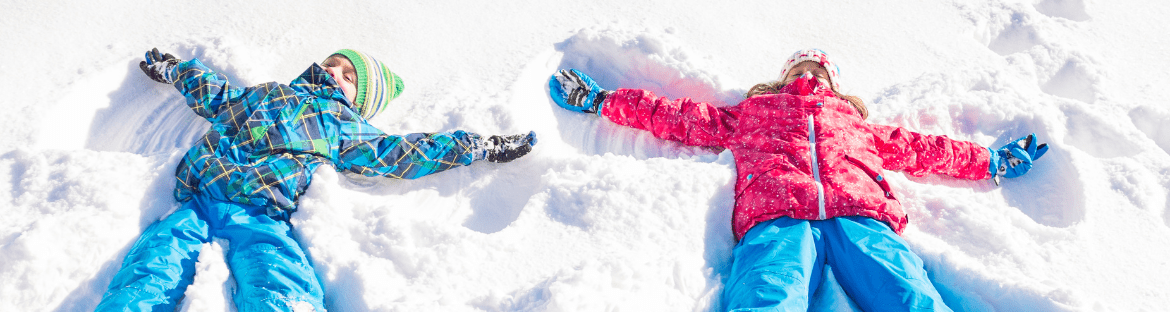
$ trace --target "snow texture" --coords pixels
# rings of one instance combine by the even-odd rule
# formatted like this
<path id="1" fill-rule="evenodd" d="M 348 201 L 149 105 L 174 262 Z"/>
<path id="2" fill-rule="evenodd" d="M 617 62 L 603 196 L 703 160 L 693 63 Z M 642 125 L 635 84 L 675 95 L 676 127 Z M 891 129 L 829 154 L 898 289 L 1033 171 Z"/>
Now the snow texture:
<path id="1" fill-rule="evenodd" d="M 242 85 L 288 81 L 338 48 L 355 48 L 380 58 L 405 79 L 407 91 L 371 123 L 390 133 L 466 130 L 486 134 L 537 133 L 540 142 L 528 156 L 503 165 L 484 162 L 411 181 L 364 178 L 319 169 L 291 223 L 326 288 L 326 308 L 335 311 L 709 311 L 721 309 L 720 293 L 730 264 L 734 163 L 729 152 L 683 146 L 591 116 L 558 109 L 547 96 L 547 78 L 558 68 L 576 68 L 593 76 L 603 88 L 645 88 L 660 94 L 734 106 L 750 85 L 775 79 L 786 56 L 799 49 L 818 46 L 840 65 L 843 91 L 866 100 L 872 121 L 997 147 L 1034 131 L 1051 149 L 1029 174 L 996 187 L 989 181 L 964 181 L 938 176 L 916 178 L 892 172 L 888 175 L 912 222 L 904 235 L 949 305 L 957 311 L 1165 311 L 1170 304 L 1170 110 L 1164 86 L 1170 85 L 1170 2 L 1150 0 L 760 1 L 470 1 L 358 1 L 330 7 L 314 2 L 1 2 L 0 83 L 6 91 L 0 106 L 0 282 L 0 311 L 92 311 L 132 243 L 146 226 L 175 209 L 173 172 L 180 156 L 209 125 L 190 111 L 172 87 L 151 81 L 137 68 L 144 52 L 154 47 L 184 59 L 199 58 Z M 179 307 L 184 311 L 234 311 L 230 296 L 235 286 L 222 257 L 231 244 L 219 241 L 204 245 L 196 279 Z M 830 275 L 813 299 L 813 311 L 850 311 L 856 308 Z"/>

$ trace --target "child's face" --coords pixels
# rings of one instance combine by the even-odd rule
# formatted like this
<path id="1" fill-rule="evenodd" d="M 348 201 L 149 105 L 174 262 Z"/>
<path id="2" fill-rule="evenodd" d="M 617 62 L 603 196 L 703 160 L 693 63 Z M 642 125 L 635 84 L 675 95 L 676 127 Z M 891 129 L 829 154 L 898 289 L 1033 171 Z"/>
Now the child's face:
<path id="1" fill-rule="evenodd" d="M 334 54 L 326 59 L 321 65 L 334 79 L 338 83 L 344 94 L 351 104 L 354 102 L 356 97 L 356 83 L 357 77 L 355 69 L 351 61 L 345 56 L 338 54 Z"/>
<path id="2" fill-rule="evenodd" d="M 793 67 L 790 71 L 786 73 L 783 84 L 786 85 L 801 77 L 804 73 L 808 72 L 818 79 L 828 82 L 829 80 L 829 76 L 827 70 L 817 62 L 811 61 L 804 61 Z"/>

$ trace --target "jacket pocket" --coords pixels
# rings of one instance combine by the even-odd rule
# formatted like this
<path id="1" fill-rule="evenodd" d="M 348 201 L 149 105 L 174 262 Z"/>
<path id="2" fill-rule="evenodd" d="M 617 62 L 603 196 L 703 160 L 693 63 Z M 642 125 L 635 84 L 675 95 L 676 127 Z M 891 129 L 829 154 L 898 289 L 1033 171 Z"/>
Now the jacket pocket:
<path id="1" fill-rule="evenodd" d="M 768 173 L 781 167 L 781 166 L 773 164 L 773 165 L 766 166 L 759 168 L 753 168 L 753 170 L 748 172 L 744 175 L 740 175 L 737 177 L 737 181 L 735 189 L 735 197 L 737 200 L 748 191 L 755 182 L 761 179 L 766 179 Z"/>
<path id="2" fill-rule="evenodd" d="M 735 199 L 738 200 L 750 186 L 756 180 L 761 176 L 763 172 L 751 172 L 744 175 L 738 176 L 735 188 Z"/>
<path id="3" fill-rule="evenodd" d="M 879 187 L 883 192 L 885 197 L 891 199 L 896 199 L 892 194 L 890 186 L 880 171 L 871 168 L 861 161 L 846 154 L 844 155 L 845 159 L 864 171 Z"/>

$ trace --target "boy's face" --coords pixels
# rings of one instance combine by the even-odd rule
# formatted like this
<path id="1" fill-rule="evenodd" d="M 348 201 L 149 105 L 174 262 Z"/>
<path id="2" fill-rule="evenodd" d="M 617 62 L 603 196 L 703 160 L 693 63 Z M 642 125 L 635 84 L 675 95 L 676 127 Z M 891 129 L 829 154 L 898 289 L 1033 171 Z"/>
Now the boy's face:
<path id="1" fill-rule="evenodd" d="M 338 54 L 334 54 L 326 59 L 321 65 L 333 78 L 338 84 L 342 90 L 344 95 L 348 99 L 350 103 L 354 103 L 357 91 L 356 90 L 357 77 L 355 69 L 351 61 L 345 56 Z"/>

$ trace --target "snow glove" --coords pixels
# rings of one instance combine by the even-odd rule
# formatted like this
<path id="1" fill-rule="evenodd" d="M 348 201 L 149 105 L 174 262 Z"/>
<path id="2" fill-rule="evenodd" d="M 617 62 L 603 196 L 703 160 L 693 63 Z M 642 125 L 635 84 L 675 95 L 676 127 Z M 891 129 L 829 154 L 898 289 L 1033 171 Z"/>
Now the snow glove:
<path id="1" fill-rule="evenodd" d="M 182 61 L 171 54 L 161 54 L 156 47 L 145 53 L 145 61 L 140 62 L 140 67 L 147 76 L 157 82 L 170 84 L 174 82 L 175 78 L 174 68 Z"/>
<path id="2" fill-rule="evenodd" d="M 991 150 L 989 170 L 996 185 L 999 185 L 999 177 L 1014 178 L 1025 174 L 1033 166 L 1033 162 L 1043 156 L 1048 149 L 1047 144 L 1045 143 L 1036 144 L 1035 134 L 1033 133 L 1025 137 L 1016 140 L 1003 146 L 997 150 Z"/>
<path id="3" fill-rule="evenodd" d="M 494 135 L 484 138 L 477 138 L 476 146 L 472 150 L 475 160 L 485 160 L 497 163 L 506 163 L 528 154 L 537 141 L 534 130 L 526 134 L 504 135 Z"/>
<path id="4" fill-rule="evenodd" d="M 575 69 L 563 70 L 562 68 L 549 79 L 549 87 L 550 97 L 561 107 L 571 111 L 594 114 L 600 115 L 605 100 L 613 91 L 605 90 L 601 88 L 588 76 Z"/>

